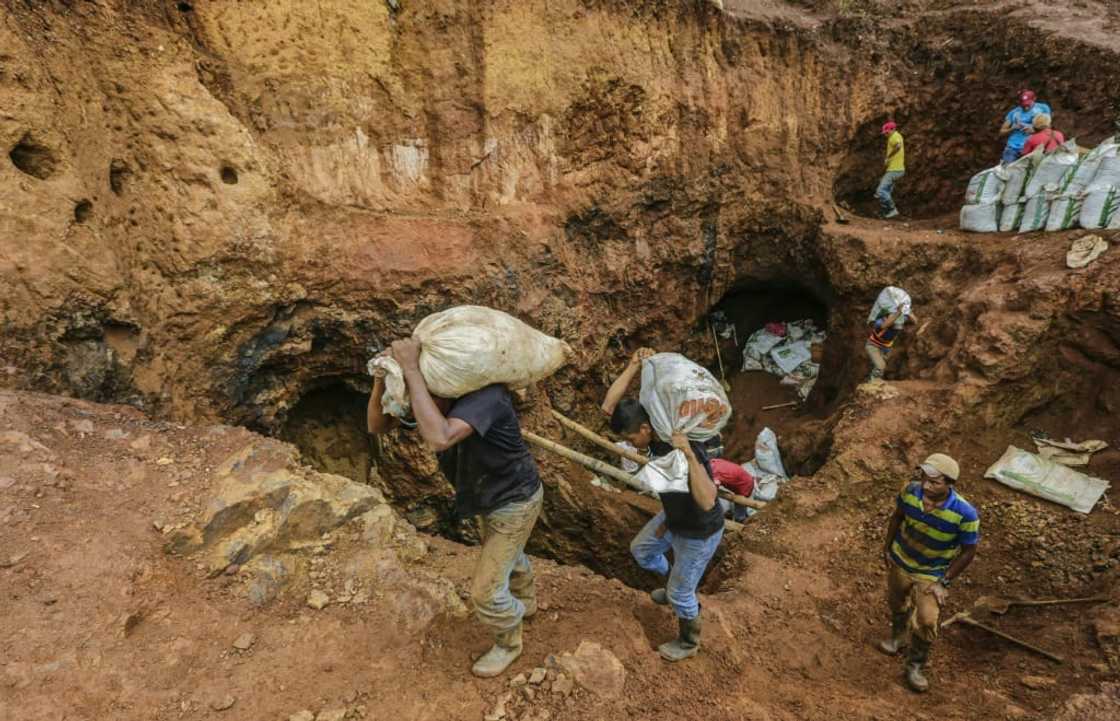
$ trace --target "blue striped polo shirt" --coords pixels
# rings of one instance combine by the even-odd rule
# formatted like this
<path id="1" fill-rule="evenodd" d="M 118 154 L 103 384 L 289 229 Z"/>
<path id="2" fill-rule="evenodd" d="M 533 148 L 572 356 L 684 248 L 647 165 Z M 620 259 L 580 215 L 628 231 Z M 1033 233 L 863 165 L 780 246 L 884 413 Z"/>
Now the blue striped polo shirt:
<path id="1" fill-rule="evenodd" d="M 966 499 L 951 488 L 944 504 L 927 512 L 922 508 L 923 489 L 921 483 L 913 482 L 903 488 L 896 499 L 897 507 L 903 514 L 903 520 L 891 546 L 890 554 L 894 562 L 905 571 L 919 579 L 933 581 L 942 578 L 953 560 L 959 554 L 961 545 L 976 545 L 980 537 L 978 512 Z"/>

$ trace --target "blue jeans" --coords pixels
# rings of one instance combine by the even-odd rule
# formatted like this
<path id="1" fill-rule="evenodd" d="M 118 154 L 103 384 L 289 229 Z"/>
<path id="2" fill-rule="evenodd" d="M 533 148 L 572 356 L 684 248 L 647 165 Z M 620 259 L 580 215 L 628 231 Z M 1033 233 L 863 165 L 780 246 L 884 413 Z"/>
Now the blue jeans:
<path id="1" fill-rule="evenodd" d="M 1001 159 L 1002 164 L 1008 164 L 1017 160 L 1021 154 L 1021 148 L 1013 148 L 1009 145 L 1004 148 Z"/>
<path id="2" fill-rule="evenodd" d="M 882 213 L 885 214 L 895 210 L 895 205 L 892 196 L 893 187 L 897 181 L 905 175 L 905 171 L 886 171 L 881 180 L 876 191 L 875 196 L 879 201 Z"/>
<path id="3" fill-rule="evenodd" d="M 707 538 L 697 539 L 680 537 L 667 530 L 659 539 L 655 533 L 665 520 L 665 513 L 661 512 L 652 518 L 632 541 L 630 546 L 631 554 L 642 568 L 668 578 L 666 589 L 668 599 L 678 617 L 687 620 L 695 619 L 699 614 L 700 606 L 696 594 L 696 590 L 707 566 L 719 545 L 723 534 L 722 528 Z M 675 561 L 671 567 L 665 554 L 672 547 Z"/>

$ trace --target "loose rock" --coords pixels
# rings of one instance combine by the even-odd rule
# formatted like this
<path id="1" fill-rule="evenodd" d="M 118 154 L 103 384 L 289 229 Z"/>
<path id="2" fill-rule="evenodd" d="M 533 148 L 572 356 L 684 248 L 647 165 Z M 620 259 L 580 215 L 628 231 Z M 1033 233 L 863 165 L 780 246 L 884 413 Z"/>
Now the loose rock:
<path id="1" fill-rule="evenodd" d="M 214 711 L 223 711 L 233 707 L 236 702 L 235 697 L 227 693 L 226 695 L 211 701 L 210 706 Z"/>
<path id="2" fill-rule="evenodd" d="M 320 610 L 329 605 L 330 599 L 328 595 L 321 590 L 315 589 L 309 595 L 307 601 L 308 606 L 316 610 Z"/>
<path id="3" fill-rule="evenodd" d="M 316 721 L 344 721 L 347 712 L 347 708 L 338 708 L 320 712 L 316 717 Z"/>
<path id="4" fill-rule="evenodd" d="M 528 683 L 528 679 L 524 673 L 520 673 L 511 680 L 509 685 L 512 687 L 517 687 L 526 685 Z"/>
<path id="5" fill-rule="evenodd" d="M 621 694 L 626 678 L 626 670 L 614 654 L 597 643 L 585 640 L 579 644 L 574 654 L 566 653 L 557 659 L 557 663 L 582 687 L 604 698 L 614 698 Z"/>
<path id="6" fill-rule="evenodd" d="M 255 641 L 255 636 L 251 633 L 246 632 L 239 636 L 233 643 L 233 647 L 239 650 L 247 650 L 252 647 Z"/>
<path id="7" fill-rule="evenodd" d="M 533 685 L 539 685 L 545 680 L 547 673 L 546 668 L 538 667 L 533 670 L 528 680 L 529 683 Z"/>
<path id="8" fill-rule="evenodd" d="M 1021 683 L 1025 686 L 1032 689 L 1039 690 L 1054 686 L 1057 682 L 1055 678 L 1046 676 L 1025 676 L 1021 679 Z"/>

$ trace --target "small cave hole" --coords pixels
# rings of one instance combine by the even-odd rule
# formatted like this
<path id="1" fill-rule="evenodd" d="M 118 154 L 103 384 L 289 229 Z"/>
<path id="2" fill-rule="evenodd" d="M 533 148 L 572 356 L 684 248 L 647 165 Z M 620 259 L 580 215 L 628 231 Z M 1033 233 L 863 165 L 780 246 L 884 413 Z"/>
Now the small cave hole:
<path id="1" fill-rule="evenodd" d="M 109 173 L 109 182 L 111 191 L 118 196 L 122 196 L 131 178 L 132 172 L 130 168 L 123 160 L 117 159 L 113 159 L 110 164 Z"/>
<path id="2" fill-rule="evenodd" d="M 222 181 L 226 184 L 230 185 L 234 185 L 238 183 L 239 179 L 237 170 L 231 166 L 226 165 L 221 168 L 220 173 Z"/>
<path id="3" fill-rule="evenodd" d="M 372 439 L 366 431 L 366 408 L 368 396 L 361 394 L 340 381 L 307 392 L 288 413 L 286 422 L 278 434 L 284 440 L 296 445 L 307 463 L 323 472 L 344 476 L 358 483 L 368 484 L 371 467 L 374 463 Z"/>
<path id="4" fill-rule="evenodd" d="M 14 166 L 22 172 L 33 177 L 44 180 L 53 175 L 58 164 L 57 156 L 51 149 L 32 138 L 30 134 L 26 134 L 10 151 L 9 156 Z"/>
<path id="5" fill-rule="evenodd" d="M 83 199 L 76 204 L 74 208 L 74 218 L 77 223 L 84 223 L 91 217 L 93 210 L 93 205 L 91 201 L 87 199 Z"/>
<path id="6" fill-rule="evenodd" d="M 179 2 L 176 6 L 179 12 L 186 13 L 193 11 L 194 9 L 192 4 L 188 2 Z"/>

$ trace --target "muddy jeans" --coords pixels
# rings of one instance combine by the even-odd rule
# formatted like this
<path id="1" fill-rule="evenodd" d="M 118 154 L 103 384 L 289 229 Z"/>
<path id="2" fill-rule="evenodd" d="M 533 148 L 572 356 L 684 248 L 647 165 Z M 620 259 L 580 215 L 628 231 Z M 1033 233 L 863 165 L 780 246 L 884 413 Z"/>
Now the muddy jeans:
<path id="1" fill-rule="evenodd" d="M 893 188 L 897 181 L 905 175 L 904 171 L 886 171 L 882 177 L 876 191 L 875 195 L 879 202 L 882 213 L 886 214 L 896 209 L 892 196 Z"/>
<path id="2" fill-rule="evenodd" d="M 652 518 L 632 541 L 630 547 L 632 555 L 641 567 L 668 578 L 666 589 L 668 599 L 678 617 L 687 620 L 698 617 L 700 609 L 696 591 L 709 562 L 717 549 L 723 534 L 722 528 L 707 538 L 699 539 L 680 537 L 667 530 L 659 539 L 655 533 L 665 520 L 665 513 L 661 512 Z M 665 554 L 672 547 L 675 562 L 670 566 Z"/>
<path id="3" fill-rule="evenodd" d="M 905 612 L 909 614 L 909 628 L 912 634 L 928 642 L 933 642 L 938 636 L 940 608 L 933 593 L 929 590 L 933 583 L 929 581 L 917 579 L 896 565 L 892 565 L 888 578 L 887 601 L 892 614 Z"/>
<path id="4" fill-rule="evenodd" d="M 524 602 L 534 600 L 536 592 L 531 564 L 524 548 L 542 508 L 543 500 L 543 484 L 532 497 L 525 501 L 510 503 L 479 518 L 482 543 L 480 556 L 471 585 L 471 598 L 477 618 L 484 624 L 499 632 L 511 630 L 521 622 L 525 609 Z"/>
<path id="5" fill-rule="evenodd" d="M 869 342 L 865 344 L 865 349 L 872 365 L 870 379 L 883 378 L 886 368 L 886 361 L 889 351 L 881 348 Z"/>

